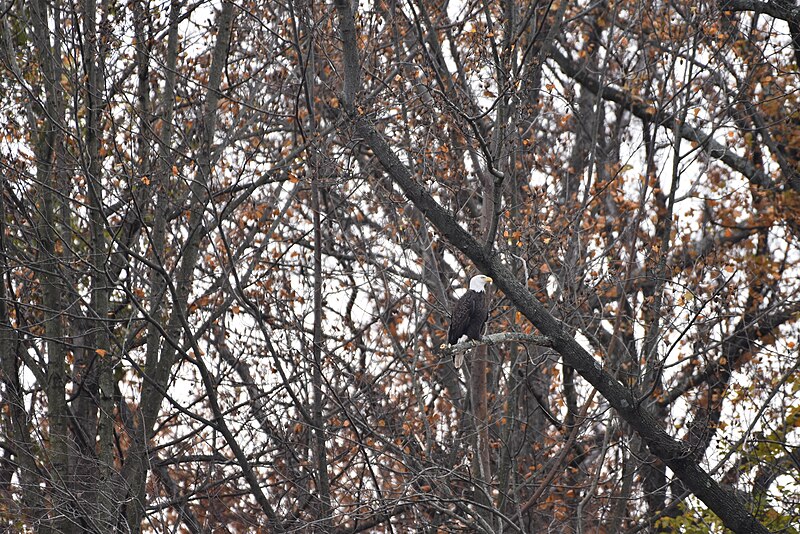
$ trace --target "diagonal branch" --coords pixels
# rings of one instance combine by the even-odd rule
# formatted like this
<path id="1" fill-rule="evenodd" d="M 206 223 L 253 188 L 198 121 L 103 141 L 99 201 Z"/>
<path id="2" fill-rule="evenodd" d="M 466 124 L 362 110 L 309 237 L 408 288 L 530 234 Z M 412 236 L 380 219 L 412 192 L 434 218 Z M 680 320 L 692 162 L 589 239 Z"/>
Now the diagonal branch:
<path id="1" fill-rule="evenodd" d="M 722 487 L 704 470 L 700 467 L 685 446 L 670 436 L 651 413 L 636 403 L 632 393 L 603 369 L 601 365 L 580 345 L 562 322 L 553 317 L 528 289 L 524 283 L 519 281 L 501 258 L 492 251 L 488 251 L 447 212 L 416 180 L 371 122 L 355 104 L 346 100 L 345 111 L 354 130 L 372 150 L 381 163 L 389 177 L 449 242 L 472 260 L 476 267 L 493 278 L 497 286 L 540 332 L 551 339 L 553 348 L 561 355 L 565 363 L 571 366 L 606 398 L 609 403 L 626 422 L 641 436 L 653 454 L 661 459 L 699 499 L 721 518 L 725 526 L 736 532 L 757 534 L 769 532 L 748 510 L 739 497 L 731 491 Z M 356 95 L 360 69 L 353 11 L 348 0 L 335 0 L 343 43 L 345 65 L 344 94 L 350 96 Z"/>
<path id="2" fill-rule="evenodd" d="M 681 138 L 697 143 L 708 156 L 720 160 L 734 170 L 742 174 L 753 184 L 765 189 L 774 189 L 776 185 L 769 175 L 747 160 L 713 139 L 713 136 L 684 123 L 680 123 L 677 117 L 671 114 L 663 114 L 653 106 L 641 99 L 635 97 L 620 89 L 602 85 L 600 81 L 591 75 L 588 69 L 574 62 L 557 50 L 552 50 L 550 56 L 559 66 L 564 73 L 590 91 L 596 94 L 601 94 L 603 99 L 616 103 L 628 110 L 636 117 L 647 122 L 655 122 L 659 125 L 670 130 L 677 129 Z"/>
<path id="3" fill-rule="evenodd" d="M 736 532 L 765 533 L 770 532 L 755 519 L 733 493 L 717 484 L 695 461 L 685 446 L 671 437 L 659 424 L 650 412 L 636 404 L 631 392 L 606 372 L 594 358 L 580 346 L 565 326 L 551 315 L 545 308 L 512 273 L 497 255 L 487 254 L 475 238 L 465 230 L 417 183 L 373 126 L 361 115 L 353 118 L 355 129 L 373 150 L 390 176 L 406 195 L 428 218 L 448 241 L 468 256 L 480 270 L 490 275 L 501 290 L 541 333 L 551 339 L 553 348 L 561 355 L 565 363 L 571 366 L 603 395 L 617 412 L 645 441 L 653 454 L 663 460 L 691 491 L 722 519 L 725 525 Z"/>

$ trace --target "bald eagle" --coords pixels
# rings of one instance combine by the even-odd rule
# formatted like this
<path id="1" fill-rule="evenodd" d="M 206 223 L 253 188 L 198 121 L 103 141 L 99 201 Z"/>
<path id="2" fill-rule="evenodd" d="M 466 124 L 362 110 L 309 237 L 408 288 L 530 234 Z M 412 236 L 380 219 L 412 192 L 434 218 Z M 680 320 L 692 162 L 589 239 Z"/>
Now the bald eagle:
<path id="1" fill-rule="evenodd" d="M 484 325 L 488 317 L 488 301 L 485 289 L 487 284 L 492 283 L 492 278 L 482 275 L 478 275 L 471 278 L 469 289 L 456 303 L 452 313 L 451 322 L 448 333 L 448 341 L 450 345 L 470 339 L 475 340 L 480 339 Z M 462 365 L 464 358 L 463 352 L 457 352 L 454 357 L 457 369 Z"/>

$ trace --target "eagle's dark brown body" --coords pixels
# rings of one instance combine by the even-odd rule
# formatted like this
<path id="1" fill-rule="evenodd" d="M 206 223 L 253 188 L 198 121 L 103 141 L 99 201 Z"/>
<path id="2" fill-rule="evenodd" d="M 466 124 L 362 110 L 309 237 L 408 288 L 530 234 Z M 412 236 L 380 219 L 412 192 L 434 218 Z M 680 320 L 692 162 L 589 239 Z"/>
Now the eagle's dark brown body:
<path id="1" fill-rule="evenodd" d="M 453 310 L 448 336 L 448 343 L 452 345 L 458 342 L 465 335 L 467 339 L 476 340 L 480 339 L 484 325 L 488 317 L 488 305 L 485 291 L 478 292 L 470 289 L 458 300 Z"/>
<path id="2" fill-rule="evenodd" d="M 452 313 L 450 327 L 448 333 L 448 343 L 452 345 L 464 340 L 479 340 L 483 332 L 484 325 L 488 317 L 488 298 L 485 286 L 492 283 L 492 278 L 484 275 L 476 275 L 470 281 L 469 290 L 457 301 Z M 463 364 L 464 358 L 464 351 L 459 351 L 454 354 L 454 363 L 457 368 Z"/>

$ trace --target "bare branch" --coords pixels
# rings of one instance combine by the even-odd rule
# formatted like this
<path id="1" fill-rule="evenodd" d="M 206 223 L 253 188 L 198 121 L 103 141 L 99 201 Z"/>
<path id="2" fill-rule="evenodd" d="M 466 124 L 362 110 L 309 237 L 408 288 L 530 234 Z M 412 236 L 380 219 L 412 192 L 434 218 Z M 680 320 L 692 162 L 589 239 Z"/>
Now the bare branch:
<path id="1" fill-rule="evenodd" d="M 445 355 L 452 355 L 459 352 L 464 352 L 483 345 L 492 346 L 511 341 L 543 347 L 552 347 L 552 341 L 546 336 L 516 332 L 507 332 L 503 333 L 497 333 L 484 336 L 479 340 L 469 340 L 452 345 L 444 345 L 433 351 Z"/>

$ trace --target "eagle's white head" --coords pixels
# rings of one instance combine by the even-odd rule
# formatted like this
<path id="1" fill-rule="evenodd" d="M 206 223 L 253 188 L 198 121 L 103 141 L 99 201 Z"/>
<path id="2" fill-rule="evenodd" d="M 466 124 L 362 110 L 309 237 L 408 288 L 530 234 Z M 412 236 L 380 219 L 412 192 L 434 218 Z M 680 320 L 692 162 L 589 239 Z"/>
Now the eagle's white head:
<path id="1" fill-rule="evenodd" d="M 469 289 L 473 291 L 480 292 L 484 292 L 486 285 L 493 282 L 493 278 L 483 275 L 477 275 L 471 278 L 470 283 Z"/>

